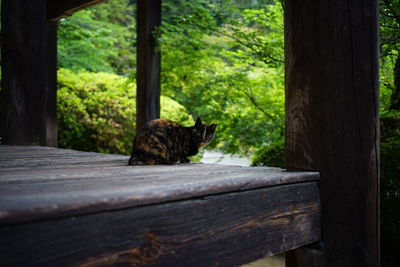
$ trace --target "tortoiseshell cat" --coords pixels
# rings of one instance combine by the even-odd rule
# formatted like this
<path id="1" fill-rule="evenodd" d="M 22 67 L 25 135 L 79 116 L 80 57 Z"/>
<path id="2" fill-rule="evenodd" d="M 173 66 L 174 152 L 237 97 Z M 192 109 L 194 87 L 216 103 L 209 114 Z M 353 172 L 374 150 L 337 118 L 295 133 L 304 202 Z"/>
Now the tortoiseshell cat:
<path id="1" fill-rule="evenodd" d="M 208 126 L 202 123 L 200 118 L 198 118 L 194 126 L 188 127 L 181 126 L 177 123 L 167 119 L 159 119 L 153 120 L 145 124 L 141 130 L 139 130 L 134 139 L 133 144 L 132 155 L 129 161 L 129 165 L 140 165 L 144 164 L 148 165 L 165 164 L 173 164 L 179 161 L 181 163 L 188 163 L 191 161 L 186 157 L 192 156 L 197 154 L 199 149 L 212 141 L 217 124 L 212 124 Z"/>

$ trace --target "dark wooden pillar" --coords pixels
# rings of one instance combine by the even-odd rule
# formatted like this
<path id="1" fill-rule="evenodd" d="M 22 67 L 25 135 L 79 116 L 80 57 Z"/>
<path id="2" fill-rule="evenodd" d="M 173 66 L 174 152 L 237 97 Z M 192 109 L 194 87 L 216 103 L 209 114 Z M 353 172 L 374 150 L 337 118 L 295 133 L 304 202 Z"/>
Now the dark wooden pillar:
<path id="1" fill-rule="evenodd" d="M 296 264 L 296 257 L 311 255 L 315 259 L 321 259 L 313 266 L 379 266 L 379 156 L 378 141 L 379 137 L 378 118 L 378 46 L 377 1 L 364 1 L 358 0 L 348 1 L 338 0 L 317 1 L 307 0 L 303 1 L 285 0 L 286 127 L 286 142 L 287 166 L 289 170 L 318 170 L 321 175 L 322 223 L 323 236 L 321 254 L 317 256 L 315 249 L 308 253 L 301 251 L 300 255 L 295 251 L 288 254 L 288 266 L 300 266 L 301 263 Z M 302 263 L 311 260 L 302 258 Z"/>
<path id="2" fill-rule="evenodd" d="M 47 23 L 47 0 L 2 0 L 1 21 L 1 67 L 2 75 L 1 88 L 1 135 L 3 144 L 22 145 L 34 145 L 57 146 L 56 110 L 56 86 L 57 81 L 56 70 L 57 65 L 56 42 L 56 23 Z"/>
<path id="3" fill-rule="evenodd" d="M 154 32 L 161 23 L 161 0 L 138 0 L 137 3 L 137 83 L 136 114 L 137 129 L 139 129 L 148 121 L 154 119 L 159 118 L 160 114 L 160 52 L 157 46 L 156 40 L 154 37 Z"/>

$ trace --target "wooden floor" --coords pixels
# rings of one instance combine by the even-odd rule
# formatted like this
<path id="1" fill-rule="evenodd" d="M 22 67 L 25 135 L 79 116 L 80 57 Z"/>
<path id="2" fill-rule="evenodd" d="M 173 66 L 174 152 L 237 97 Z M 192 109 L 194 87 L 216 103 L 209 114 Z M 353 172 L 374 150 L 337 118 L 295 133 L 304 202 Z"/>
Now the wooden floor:
<path id="1" fill-rule="evenodd" d="M 288 172 L 278 169 L 205 164 L 178 164 L 170 166 L 127 166 L 128 156 L 81 152 L 70 150 L 30 146 L 10 146 L 0 145 L 0 266 L 23 265 L 41 266 L 45 264 L 56 265 L 106 266 L 114 264 L 124 266 L 235 266 L 246 263 L 266 255 L 276 254 L 320 240 L 320 208 L 318 182 L 319 173 L 305 172 Z"/>

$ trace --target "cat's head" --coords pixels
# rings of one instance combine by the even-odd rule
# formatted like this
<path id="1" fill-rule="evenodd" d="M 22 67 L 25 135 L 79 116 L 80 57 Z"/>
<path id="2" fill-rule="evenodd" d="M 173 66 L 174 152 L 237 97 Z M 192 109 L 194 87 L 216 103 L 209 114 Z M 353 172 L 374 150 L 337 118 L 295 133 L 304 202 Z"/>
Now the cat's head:
<path id="1" fill-rule="evenodd" d="M 197 118 L 195 125 L 192 128 L 192 133 L 193 141 L 197 144 L 198 148 L 204 147 L 210 143 L 214 137 L 215 129 L 216 131 L 217 124 L 206 125 L 202 123 L 200 118 Z"/>

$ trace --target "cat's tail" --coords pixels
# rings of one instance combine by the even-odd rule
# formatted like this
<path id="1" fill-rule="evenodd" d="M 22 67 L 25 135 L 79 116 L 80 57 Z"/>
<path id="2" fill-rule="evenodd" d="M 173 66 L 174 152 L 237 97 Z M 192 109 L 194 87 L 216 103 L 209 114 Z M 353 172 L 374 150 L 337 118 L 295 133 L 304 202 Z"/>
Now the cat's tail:
<path id="1" fill-rule="evenodd" d="M 129 160 L 128 163 L 128 165 L 136 166 L 140 165 L 144 165 L 145 164 L 136 157 L 137 156 L 132 155 Z"/>

